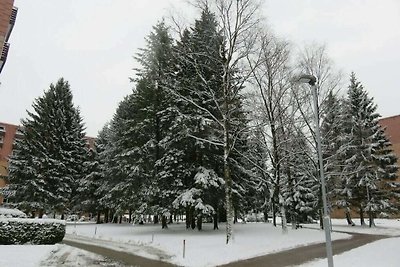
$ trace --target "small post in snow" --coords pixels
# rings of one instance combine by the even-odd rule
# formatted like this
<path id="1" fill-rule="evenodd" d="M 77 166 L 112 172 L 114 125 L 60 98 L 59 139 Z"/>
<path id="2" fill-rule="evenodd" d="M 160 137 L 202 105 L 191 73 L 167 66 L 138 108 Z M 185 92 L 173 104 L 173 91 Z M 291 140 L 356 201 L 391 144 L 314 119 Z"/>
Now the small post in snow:
<path id="1" fill-rule="evenodd" d="M 186 243 L 184 238 L 183 243 L 183 258 L 185 258 L 185 245 Z"/>
<path id="2" fill-rule="evenodd" d="M 153 232 L 152 237 L 151 243 L 153 243 L 154 239 L 154 234 Z"/>
<path id="3" fill-rule="evenodd" d="M 97 231 L 97 227 L 96 225 L 94 235 L 96 236 Z"/>

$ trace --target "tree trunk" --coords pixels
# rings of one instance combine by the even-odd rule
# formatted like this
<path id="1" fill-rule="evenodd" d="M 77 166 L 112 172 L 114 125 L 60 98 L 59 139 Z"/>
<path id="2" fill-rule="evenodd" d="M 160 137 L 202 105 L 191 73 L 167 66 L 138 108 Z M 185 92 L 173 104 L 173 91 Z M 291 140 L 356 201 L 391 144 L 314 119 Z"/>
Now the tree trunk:
<path id="1" fill-rule="evenodd" d="M 218 226 L 218 215 L 219 214 L 215 213 L 213 215 L 213 220 L 214 228 L 212 229 L 217 230 L 219 229 Z"/>
<path id="2" fill-rule="evenodd" d="M 122 220 L 123 216 L 121 214 L 119 217 L 119 224 L 123 223 L 122 222 Z"/>
<path id="3" fill-rule="evenodd" d="M 360 222 L 361 226 L 365 226 L 364 211 L 362 205 L 360 204 L 359 212 L 360 216 Z"/>
<path id="4" fill-rule="evenodd" d="M 374 218 L 374 214 L 371 210 L 368 212 L 369 218 L 369 227 L 372 228 L 370 227 L 375 227 Z"/>
<path id="5" fill-rule="evenodd" d="M 224 173 L 225 181 L 226 207 L 227 218 L 226 227 L 226 243 L 227 245 L 232 237 L 233 231 L 233 215 L 232 194 L 232 182 L 229 168 L 227 158 L 224 161 Z M 224 149 L 227 150 L 227 148 Z"/>
<path id="6" fill-rule="evenodd" d="M 173 222 L 173 216 L 172 214 L 169 216 L 169 220 L 168 224 L 172 224 Z"/>
<path id="7" fill-rule="evenodd" d="M 272 217 L 273 222 L 273 226 L 275 227 L 277 226 L 276 217 L 276 205 L 273 199 L 272 201 L 272 215 L 273 219 Z"/>
<path id="8" fill-rule="evenodd" d="M 162 223 L 162 229 L 168 229 L 167 221 L 167 217 L 164 215 L 163 214 L 161 219 Z"/>
<path id="9" fill-rule="evenodd" d="M 319 198 L 318 202 L 319 212 L 320 229 L 324 229 L 323 218 L 323 208 L 322 191 L 322 187 L 320 184 L 319 189 Z"/>
<path id="10" fill-rule="evenodd" d="M 291 221 L 292 229 L 297 229 L 297 222 L 294 214 L 292 214 L 291 217 Z"/>
<path id="11" fill-rule="evenodd" d="M 355 226 L 355 223 L 352 221 L 351 216 L 349 209 L 350 208 L 346 208 L 345 214 L 348 225 Z"/>
<path id="12" fill-rule="evenodd" d="M 158 215 L 155 215 L 153 216 L 154 224 L 158 224 L 159 222 L 159 220 Z"/>
<path id="13" fill-rule="evenodd" d="M 200 232 L 202 229 L 202 216 L 201 213 L 198 217 L 197 215 L 197 228 Z"/>
<path id="14" fill-rule="evenodd" d="M 132 209 L 129 209 L 129 217 L 128 222 L 131 223 L 132 221 Z"/>
<path id="15" fill-rule="evenodd" d="M 191 220 L 190 209 L 187 205 L 185 212 L 186 212 L 186 216 L 185 220 L 186 224 L 186 229 L 189 229 L 191 224 Z"/>
<path id="16" fill-rule="evenodd" d="M 101 214 L 99 210 L 97 213 L 96 224 L 100 224 L 101 223 L 100 219 L 101 221 Z"/>
<path id="17" fill-rule="evenodd" d="M 190 216 L 191 222 L 191 229 L 195 229 L 196 227 L 196 217 L 194 213 L 194 211 L 195 210 L 191 209 L 191 218 Z"/>
<path id="18" fill-rule="evenodd" d="M 288 233 L 287 224 L 286 212 L 283 202 L 281 204 L 281 210 L 282 226 L 282 232 L 283 234 L 287 234 Z"/>
<path id="19" fill-rule="evenodd" d="M 268 209 L 265 209 L 264 212 L 264 222 L 268 223 L 269 222 L 268 218 L 269 220 L 268 215 Z"/>
<path id="20" fill-rule="evenodd" d="M 321 208 L 319 208 L 318 211 L 319 215 L 320 229 L 324 229 L 323 220 L 323 212 Z"/>
<path id="21" fill-rule="evenodd" d="M 105 211 L 105 215 L 104 219 L 105 223 L 108 223 L 109 221 L 109 209 L 106 209 Z"/>

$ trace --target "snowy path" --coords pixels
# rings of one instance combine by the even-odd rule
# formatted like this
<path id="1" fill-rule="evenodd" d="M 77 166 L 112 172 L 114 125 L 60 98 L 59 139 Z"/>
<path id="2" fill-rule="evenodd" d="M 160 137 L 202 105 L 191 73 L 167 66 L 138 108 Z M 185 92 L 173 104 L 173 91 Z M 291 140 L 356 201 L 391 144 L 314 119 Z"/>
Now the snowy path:
<path id="1" fill-rule="evenodd" d="M 313 260 L 326 257 L 325 243 L 319 243 L 317 244 L 307 245 L 279 252 L 244 260 L 235 262 L 219 266 L 234 267 L 256 267 L 260 266 L 279 267 L 291 266 L 296 265 L 300 265 Z M 176 266 L 162 261 L 152 260 L 129 253 L 113 249 L 116 244 L 90 244 L 90 239 L 84 240 L 80 238 L 75 238 L 70 235 L 62 242 L 65 244 L 89 251 L 133 266 L 150 267 L 158 267 Z M 354 233 L 347 233 L 353 236 L 349 239 L 341 239 L 333 241 L 333 254 L 336 255 L 378 240 L 391 237 L 384 235 L 373 235 Z"/>
<path id="2" fill-rule="evenodd" d="M 169 267 L 176 266 L 171 264 L 164 262 L 149 259 L 132 254 L 127 252 L 119 251 L 101 246 L 100 245 L 83 243 L 76 240 L 66 238 L 62 242 L 64 244 L 82 249 L 98 254 L 107 258 L 113 259 L 118 261 L 131 266 L 150 267 Z"/>
<path id="3" fill-rule="evenodd" d="M 276 253 L 236 262 L 220 266 L 233 267 L 256 267 L 260 266 L 277 267 L 293 266 L 300 265 L 318 258 L 326 258 L 326 252 L 325 243 L 320 243 L 318 244 L 308 245 Z M 384 238 L 389 238 L 389 236 L 348 233 L 354 235 L 349 239 L 334 240 L 332 245 L 333 249 L 333 256 L 344 252 L 364 245 Z"/>
<path id="4" fill-rule="evenodd" d="M 90 252 L 63 244 L 57 244 L 54 249 L 49 255 L 48 257 L 35 266 L 46 267 L 74 267 L 78 266 L 93 267 L 128 267 L 128 266 L 119 261 L 109 258 L 103 256 L 99 254 Z M 19 263 L 12 265 L 4 265 L 4 267 L 11 266 L 9 267 L 22 266 L 26 266 Z"/>

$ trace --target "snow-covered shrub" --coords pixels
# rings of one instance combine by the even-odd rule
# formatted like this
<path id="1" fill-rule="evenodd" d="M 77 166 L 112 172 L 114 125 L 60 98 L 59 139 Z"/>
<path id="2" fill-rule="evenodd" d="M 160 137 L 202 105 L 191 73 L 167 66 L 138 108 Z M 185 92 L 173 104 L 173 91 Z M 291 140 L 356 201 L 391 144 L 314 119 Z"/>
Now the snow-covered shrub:
<path id="1" fill-rule="evenodd" d="M 264 222 L 264 214 L 262 213 L 250 213 L 245 216 L 245 222 Z"/>
<path id="2" fill-rule="evenodd" d="M 4 208 L 0 208 L 0 218 L 25 218 L 28 216 L 25 213 L 17 209 Z"/>
<path id="3" fill-rule="evenodd" d="M 27 243 L 36 244 L 54 244 L 62 241 L 65 235 L 65 221 L 60 220 L 48 219 L 36 219 L 14 218 L 0 218 L 0 245 L 15 244 L 23 244 Z"/>

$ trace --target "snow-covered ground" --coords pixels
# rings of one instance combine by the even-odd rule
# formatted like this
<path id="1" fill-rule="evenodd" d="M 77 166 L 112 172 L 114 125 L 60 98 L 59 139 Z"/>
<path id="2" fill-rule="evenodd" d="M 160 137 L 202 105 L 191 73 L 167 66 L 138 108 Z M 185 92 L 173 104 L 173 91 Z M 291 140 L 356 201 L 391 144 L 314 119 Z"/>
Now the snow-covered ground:
<path id="1" fill-rule="evenodd" d="M 280 227 L 275 228 L 269 223 L 258 223 L 236 224 L 234 240 L 229 246 L 225 245 L 225 231 L 222 224 L 220 230 L 214 231 L 211 225 L 205 223 L 203 232 L 186 230 L 184 223 L 170 225 L 168 230 L 161 230 L 159 225 L 101 224 L 102 225 L 79 223 L 75 224 L 67 224 L 67 238 L 100 245 L 118 250 L 129 252 L 155 259 L 161 259 L 183 266 L 212 266 L 270 253 L 312 243 L 324 242 L 324 231 L 309 229 L 305 227 L 319 227 L 315 225 L 306 225 L 303 229 L 291 230 L 286 234 L 282 234 Z M 46 246 L 0 246 L 1 255 L 0 260 L 0 267 L 19 266 L 23 267 L 50 266 L 56 261 L 66 257 L 67 264 L 69 256 L 72 259 L 80 259 L 80 266 L 122 266 L 115 263 L 99 264 L 108 260 L 96 255 L 64 245 Z M 396 252 L 400 238 L 390 238 L 367 245 L 336 256 L 334 258 L 336 266 L 397 266 L 400 261 L 400 254 Z M 346 225 L 344 220 L 333 220 L 333 230 L 356 232 L 364 232 L 374 234 L 400 235 L 400 220 L 376 220 L 377 228 L 362 227 L 358 226 L 352 227 Z M 302 266 L 326 266 L 326 259 L 309 263 Z M 341 233 L 332 233 L 332 239 L 348 238 L 349 235 Z M 185 240 L 185 257 L 183 257 L 183 240 Z M 78 266 L 71 261 L 69 266 Z"/>
<path id="2" fill-rule="evenodd" d="M 400 242 L 400 238 L 392 238 L 380 240 L 335 256 L 334 257 L 334 267 L 344 267 L 348 266 L 355 267 L 396 267 L 400 266 L 400 252 L 399 254 L 398 249 Z M 318 259 L 320 260 L 312 261 L 298 267 L 327 267 L 327 259 Z"/>

